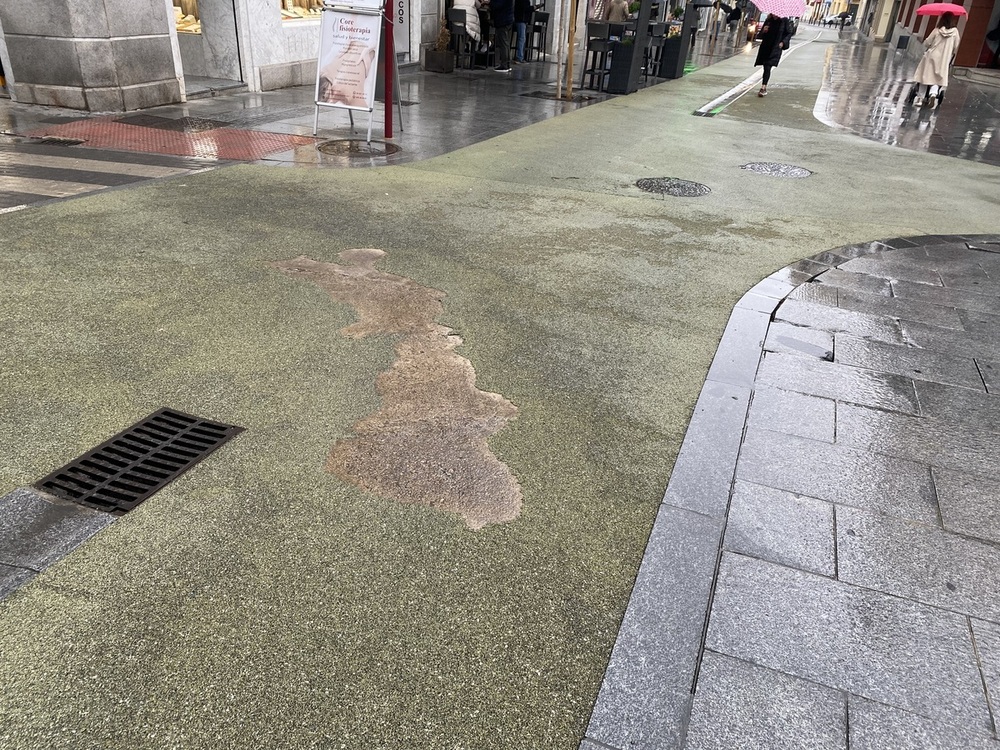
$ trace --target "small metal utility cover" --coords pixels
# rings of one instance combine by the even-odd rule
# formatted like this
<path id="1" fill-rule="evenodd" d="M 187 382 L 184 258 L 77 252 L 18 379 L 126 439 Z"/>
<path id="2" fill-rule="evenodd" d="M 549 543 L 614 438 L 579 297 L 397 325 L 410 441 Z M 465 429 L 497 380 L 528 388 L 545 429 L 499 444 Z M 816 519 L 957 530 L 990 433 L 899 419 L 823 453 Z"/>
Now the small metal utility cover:
<path id="1" fill-rule="evenodd" d="M 206 420 L 173 409 L 161 409 L 39 481 L 33 486 L 57 497 L 117 515 L 129 511 L 205 458 L 217 448 L 241 432 L 244 428 Z"/>
<path id="2" fill-rule="evenodd" d="M 400 151 L 400 147 L 391 143 L 373 140 L 369 143 L 362 139 L 327 140 L 317 145 L 317 149 L 324 154 L 335 156 L 360 157 L 385 156 L 394 154 Z"/>
<path id="3" fill-rule="evenodd" d="M 799 179 L 808 177 L 812 175 L 811 171 L 802 167 L 787 164 L 768 162 L 753 162 L 741 166 L 740 168 L 749 171 L 770 176 Z"/>
<path id="4" fill-rule="evenodd" d="M 646 192 L 682 197 L 701 197 L 711 193 L 711 189 L 704 184 L 671 177 L 657 177 L 655 178 L 642 178 L 635 183 L 638 188 Z"/>

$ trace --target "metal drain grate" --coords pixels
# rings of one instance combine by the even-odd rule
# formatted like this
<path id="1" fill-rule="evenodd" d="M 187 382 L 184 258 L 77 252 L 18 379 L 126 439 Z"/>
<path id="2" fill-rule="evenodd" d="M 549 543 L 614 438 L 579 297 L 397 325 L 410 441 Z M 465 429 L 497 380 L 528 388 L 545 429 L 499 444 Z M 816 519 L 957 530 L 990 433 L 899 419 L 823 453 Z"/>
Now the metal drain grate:
<path id="1" fill-rule="evenodd" d="M 195 117 L 169 118 L 144 114 L 139 114 L 118 118 L 114 121 L 124 124 L 161 130 L 188 133 L 199 133 L 220 128 L 227 127 L 230 123 Z"/>
<path id="2" fill-rule="evenodd" d="M 33 486 L 60 498 L 117 515 L 129 511 L 205 458 L 217 448 L 241 432 L 244 428 L 204 420 L 175 410 L 161 409 L 39 481 Z"/>
<path id="3" fill-rule="evenodd" d="M 34 140 L 31 142 L 42 145 L 71 146 L 79 145 L 85 142 L 83 139 L 67 138 L 56 136 L 43 136 Z"/>

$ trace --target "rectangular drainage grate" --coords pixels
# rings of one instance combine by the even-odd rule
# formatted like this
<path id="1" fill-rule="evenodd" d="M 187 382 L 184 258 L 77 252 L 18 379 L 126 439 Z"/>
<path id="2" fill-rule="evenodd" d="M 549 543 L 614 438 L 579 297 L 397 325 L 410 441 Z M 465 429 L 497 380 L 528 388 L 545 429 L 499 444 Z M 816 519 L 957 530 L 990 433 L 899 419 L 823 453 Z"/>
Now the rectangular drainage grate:
<path id="1" fill-rule="evenodd" d="M 195 117 L 168 118 L 159 116 L 143 114 L 138 114 L 116 118 L 115 122 L 136 126 L 152 128 L 160 130 L 190 133 L 199 133 L 228 126 L 230 123 Z"/>
<path id="2" fill-rule="evenodd" d="M 63 499 L 120 516 L 132 509 L 209 455 L 214 450 L 241 432 L 244 428 L 204 420 L 176 410 L 160 409 L 82 456 L 35 483 L 35 487 Z"/>

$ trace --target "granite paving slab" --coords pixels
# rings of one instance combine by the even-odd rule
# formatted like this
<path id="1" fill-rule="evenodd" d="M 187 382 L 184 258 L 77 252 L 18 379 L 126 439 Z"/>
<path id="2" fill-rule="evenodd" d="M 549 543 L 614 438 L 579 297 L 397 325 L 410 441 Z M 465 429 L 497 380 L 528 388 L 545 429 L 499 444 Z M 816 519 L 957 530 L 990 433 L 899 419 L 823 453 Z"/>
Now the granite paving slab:
<path id="1" fill-rule="evenodd" d="M 961 317 L 954 306 L 947 306 L 941 299 L 932 304 L 926 301 L 873 294 L 857 291 L 842 290 L 838 296 L 838 305 L 841 309 L 859 312 L 870 315 L 876 314 L 892 318 L 911 320 L 945 328 L 962 329 Z M 914 286 L 923 286 L 932 293 L 940 288 L 910 282 Z"/>
<path id="2" fill-rule="evenodd" d="M 932 472 L 944 529 L 1000 544 L 1000 482 L 997 478 L 936 468 Z"/>
<path id="3" fill-rule="evenodd" d="M 1000 547 L 919 523 L 840 506 L 837 510 L 837 548 L 839 580 L 961 613 L 1000 622 Z"/>
<path id="4" fill-rule="evenodd" d="M 836 414 L 836 404 L 835 400 L 759 385 L 754 392 L 747 425 L 756 429 L 765 429 L 825 442 L 833 443 L 835 438 Z"/>
<path id="5" fill-rule="evenodd" d="M 940 289 L 905 281 L 893 281 L 892 286 L 894 298 L 915 303 L 923 303 L 928 306 L 936 306 L 945 305 L 949 307 L 1000 315 L 1000 299 L 994 294 L 990 294 L 987 288 L 978 288 L 974 291 L 949 288 Z"/>
<path id="6" fill-rule="evenodd" d="M 772 323 L 769 327 L 764 348 L 768 352 L 778 352 L 811 357 L 832 362 L 834 354 L 834 335 L 829 332 L 781 323 Z"/>
<path id="7" fill-rule="evenodd" d="M 793 299 L 784 301 L 778 308 L 775 314 L 775 320 L 829 331 L 835 333 L 845 332 L 868 338 L 894 343 L 902 342 L 899 322 L 885 315 L 860 313 L 852 310 L 831 307 L 821 304 Z"/>
<path id="8" fill-rule="evenodd" d="M 917 380 L 928 380 L 973 389 L 983 390 L 983 380 L 974 358 L 968 355 L 944 354 L 924 349 L 863 339 L 847 334 L 837 334 L 836 339 L 836 349 L 835 362 L 885 373 L 890 373 Z"/>
<path id="9" fill-rule="evenodd" d="M 892 296 L 891 280 L 865 273 L 848 271 L 839 266 L 826 272 L 816 279 L 813 283 L 847 291 L 863 292 L 870 295 Z"/>
<path id="10" fill-rule="evenodd" d="M 726 551 L 723 555 L 706 643 L 706 648 L 932 718 L 961 723 L 978 731 L 989 730 L 992 723 L 968 626 L 964 616 Z"/>
<path id="11" fill-rule="evenodd" d="M 914 381 L 914 387 L 919 405 L 919 414 L 931 417 L 950 420 L 956 425 L 967 425 L 978 428 L 984 425 L 1000 425 L 1000 399 L 996 395 L 987 393 L 982 389 L 967 389 L 926 381 Z"/>
<path id="12" fill-rule="evenodd" d="M 21 488 L 13 491 L 0 499 L 0 563 L 40 571 L 62 557 L 96 532 L 113 522 L 113 516 L 52 497 L 34 490 Z"/>
<path id="13" fill-rule="evenodd" d="M 832 502 L 870 510 L 886 512 L 929 523 L 937 523 L 939 516 L 929 469 L 926 465 L 898 458 L 851 450 L 845 447 L 764 430 L 748 430 L 740 454 L 736 478 Z"/>
<path id="14" fill-rule="evenodd" d="M 12 592 L 26 583 L 38 573 L 29 569 L 0 564 L 0 599 L 2 599 Z"/>
<path id="15" fill-rule="evenodd" d="M 975 733 L 964 727 L 959 727 L 854 696 L 849 697 L 850 749 L 858 750 L 1000 750 L 1000 744 L 986 732 Z"/>
<path id="16" fill-rule="evenodd" d="M 762 360 L 758 372 L 757 383 L 786 390 L 889 410 L 917 414 L 917 403 L 912 380 L 903 376 L 877 372 L 844 364 L 823 361 L 776 352 L 766 352 Z"/>
<path id="17" fill-rule="evenodd" d="M 834 505 L 819 500 L 738 480 L 735 485 L 728 518 L 724 543 L 726 549 L 791 567 L 833 577 L 836 573 L 834 522 Z"/>
<path id="18" fill-rule="evenodd" d="M 851 260 L 838 267 L 842 270 L 857 273 L 862 273 L 891 280 L 901 279 L 934 286 L 944 286 L 940 275 L 934 267 L 929 267 L 925 264 L 920 265 L 909 262 L 905 259 L 893 260 L 891 256 L 883 253 Z"/>
<path id="19" fill-rule="evenodd" d="M 847 750 L 847 725 L 846 696 L 841 692 L 743 661 L 708 651 L 704 657 L 685 747 L 689 750 L 792 750 L 796 748 L 815 750 Z"/>
<path id="20" fill-rule="evenodd" d="M 1000 477 L 1000 424 L 973 426 L 966 422 L 959 425 L 947 418 L 917 417 L 882 411 L 852 404 L 839 404 L 837 411 L 837 443 L 858 450 L 875 452 L 888 456 L 894 456 L 935 466 L 991 476 Z"/>

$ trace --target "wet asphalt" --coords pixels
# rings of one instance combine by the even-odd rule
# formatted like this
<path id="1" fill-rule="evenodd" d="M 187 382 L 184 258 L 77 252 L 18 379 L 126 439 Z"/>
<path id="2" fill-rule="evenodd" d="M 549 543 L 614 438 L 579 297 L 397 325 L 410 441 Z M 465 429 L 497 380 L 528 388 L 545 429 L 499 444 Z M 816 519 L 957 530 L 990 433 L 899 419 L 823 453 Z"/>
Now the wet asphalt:
<path id="1" fill-rule="evenodd" d="M 10 333 L 4 344 L 2 486 L 23 487 L 162 404 L 247 427 L 244 434 L 0 603 L 3 745 L 20 748 L 187 747 L 260 747 L 577 747 L 688 747 L 843 746 L 918 730 L 938 742 L 991 742 L 997 611 L 989 598 L 991 569 L 992 422 L 968 416 L 994 410 L 996 171 L 990 163 L 892 147 L 828 128 L 812 116 L 837 35 L 825 32 L 781 64 L 767 100 L 745 97 L 710 119 L 690 114 L 750 73 L 750 61 L 738 56 L 675 81 L 569 112 L 426 161 L 373 170 L 278 169 L 244 166 L 186 175 L 4 215 L 0 307 Z M 322 470 L 331 446 L 380 405 L 376 378 L 395 360 L 393 337 L 345 338 L 355 313 L 317 289 L 275 272 L 270 264 L 303 255 L 331 263 L 349 248 L 382 248 L 385 270 L 444 293 L 442 322 L 460 335 L 478 387 L 513 402 L 519 415 L 488 441 L 524 493 L 520 517 L 473 532 L 452 514 L 367 494 Z M 649 177 L 684 179 L 710 188 L 697 199 L 645 193 L 634 184 Z M 804 167 L 811 176 L 794 179 L 743 169 L 751 160 Z"/>

